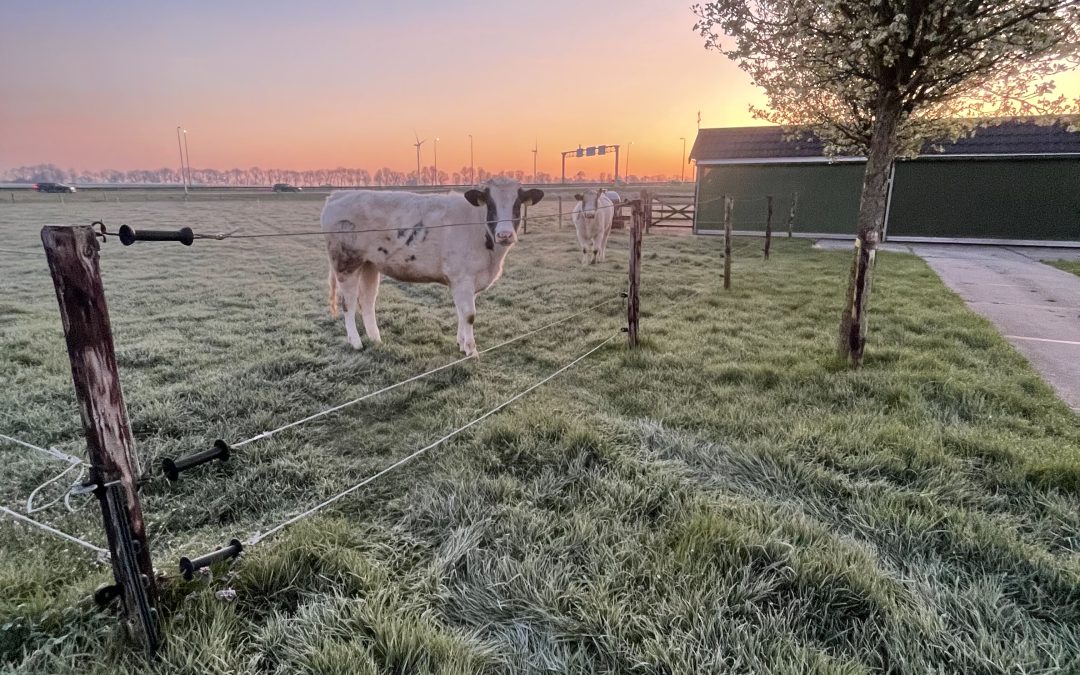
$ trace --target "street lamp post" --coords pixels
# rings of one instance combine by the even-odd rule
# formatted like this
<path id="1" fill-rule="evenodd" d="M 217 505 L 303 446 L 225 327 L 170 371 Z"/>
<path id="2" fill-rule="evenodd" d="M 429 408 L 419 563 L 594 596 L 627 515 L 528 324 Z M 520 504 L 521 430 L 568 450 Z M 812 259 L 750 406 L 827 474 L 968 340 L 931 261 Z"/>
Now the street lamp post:
<path id="1" fill-rule="evenodd" d="M 532 149 L 533 159 L 533 167 L 532 182 L 535 183 L 537 182 L 537 162 L 538 146 L 538 142 L 534 140 L 534 148 Z"/>
<path id="2" fill-rule="evenodd" d="M 184 159 L 183 148 L 181 142 L 181 126 L 177 125 L 176 129 L 178 145 L 178 151 L 180 156 L 181 170 L 181 178 L 186 196 L 188 193 L 188 188 L 184 164 Z"/>
<path id="3" fill-rule="evenodd" d="M 684 181 L 685 177 L 686 151 L 686 137 L 680 137 L 683 143 L 683 147 L 682 160 L 680 170 L 680 183 Z"/>
<path id="4" fill-rule="evenodd" d="M 186 129 L 183 130 L 184 148 L 184 152 L 186 157 L 187 169 L 187 182 L 189 186 L 192 184 L 191 175 L 191 171 L 190 154 L 188 148 L 188 133 Z"/>
<path id="5" fill-rule="evenodd" d="M 629 164 L 630 150 L 633 144 L 632 141 L 627 144 L 626 156 L 624 166 L 624 181 L 629 182 Z"/>

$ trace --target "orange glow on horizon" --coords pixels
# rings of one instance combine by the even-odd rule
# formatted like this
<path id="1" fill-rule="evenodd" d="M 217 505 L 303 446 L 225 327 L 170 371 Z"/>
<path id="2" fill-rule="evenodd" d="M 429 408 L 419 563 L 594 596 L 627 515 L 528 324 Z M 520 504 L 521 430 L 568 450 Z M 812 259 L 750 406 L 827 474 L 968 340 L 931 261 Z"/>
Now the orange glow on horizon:
<path id="1" fill-rule="evenodd" d="M 47 163 L 80 170 L 178 168 L 175 126 L 186 126 L 194 168 L 332 169 L 339 167 L 415 172 L 414 130 L 424 139 L 422 164 L 434 164 L 434 138 L 438 136 L 438 167 L 449 174 L 469 166 L 469 134 L 473 134 L 476 168 L 532 172 L 534 138 L 539 145 L 538 170 L 558 178 L 561 152 L 583 145 L 620 144 L 620 176 L 629 150 L 629 174 L 678 176 L 682 168 L 683 136 L 689 153 L 700 109 L 702 127 L 755 125 L 748 106 L 764 104 L 764 97 L 735 65 L 716 52 L 705 52 L 688 6 L 630 0 L 617 6 L 588 0 L 551 0 L 539 7 L 471 0 L 462 8 L 421 2 L 381 7 L 378 11 L 338 0 L 316 10 L 301 12 L 277 0 L 224 6 L 197 0 L 180 7 L 112 0 L 108 9 L 77 5 L 56 13 L 47 6 L 25 4 L 10 8 L 0 28 L 0 58 L 12 64 L 33 53 L 35 66 L 7 68 L 0 81 L 0 169 Z M 613 173 L 613 156 L 567 159 L 567 175 Z M 1062 94 L 1080 96 L 1080 72 L 1058 78 Z"/>

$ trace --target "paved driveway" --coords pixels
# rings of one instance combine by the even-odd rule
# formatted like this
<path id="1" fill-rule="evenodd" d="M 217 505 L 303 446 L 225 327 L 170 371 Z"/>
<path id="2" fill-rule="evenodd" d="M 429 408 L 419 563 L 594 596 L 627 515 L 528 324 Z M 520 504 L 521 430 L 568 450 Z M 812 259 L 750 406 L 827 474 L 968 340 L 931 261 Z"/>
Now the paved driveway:
<path id="1" fill-rule="evenodd" d="M 1065 259 L 1080 260 L 1080 249 L 1063 249 L 945 244 L 904 244 L 888 244 L 888 249 L 909 251 L 922 257 L 950 288 L 960 296 L 970 308 L 989 319 L 1013 346 L 1026 357 L 1069 406 L 1080 413 L 1080 277 L 1041 263 L 1041 259 Z M 850 248 L 850 242 L 823 242 L 819 245 L 829 248 Z"/>

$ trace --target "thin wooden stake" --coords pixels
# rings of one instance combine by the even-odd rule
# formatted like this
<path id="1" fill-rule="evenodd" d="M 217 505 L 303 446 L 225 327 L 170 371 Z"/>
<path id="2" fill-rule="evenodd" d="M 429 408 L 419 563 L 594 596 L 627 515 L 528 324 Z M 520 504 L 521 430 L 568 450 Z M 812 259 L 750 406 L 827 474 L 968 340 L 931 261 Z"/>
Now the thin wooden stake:
<path id="1" fill-rule="evenodd" d="M 773 214 L 773 198 L 770 194 L 767 198 L 767 215 L 765 235 L 764 257 L 767 261 L 770 255 L 770 251 L 772 234 L 772 227 L 771 223 Z"/>
<path id="2" fill-rule="evenodd" d="M 792 238 L 793 234 L 793 225 L 795 218 L 798 199 L 798 193 L 797 191 L 793 193 L 789 214 L 787 226 L 787 234 L 788 238 Z"/>
<path id="3" fill-rule="evenodd" d="M 627 304 L 627 318 L 628 344 L 630 348 L 636 348 L 638 344 L 639 318 L 639 297 L 640 265 L 642 245 L 642 230 L 645 220 L 641 199 L 633 201 L 632 208 L 629 266 L 629 282 Z"/>
<path id="4" fill-rule="evenodd" d="M 732 228 L 731 218 L 734 200 L 730 197 L 725 197 L 724 202 L 724 238 L 725 246 L 724 261 L 723 284 L 725 290 L 729 290 L 731 283 L 731 250 Z"/>
<path id="5" fill-rule="evenodd" d="M 653 225 L 652 208 L 652 199 L 647 189 L 641 189 L 641 198 L 644 221 L 644 228 L 646 233 L 649 232 Z"/>
<path id="6" fill-rule="evenodd" d="M 528 205 L 523 205 L 522 210 L 522 224 L 523 234 L 527 234 L 528 212 Z"/>
<path id="7" fill-rule="evenodd" d="M 563 221 L 563 202 L 562 197 L 560 194 L 558 197 L 558 228 L 561 232 Z"/>
<path id="8" fill-rule="evenodd" d="M 46 226 L 40 232 L 54 284 L 67 345 L 76 397 L 79 405 L 91 465 L 90 481 L 102 487 L 96 492 L 100 502 L 115 581 L 121 588 L 129 626 L 150 654 L 156 652 L 161 640 L 156 611 L 157 590 L 136 484 L 140 471 L 119 380 L 108 311 L 100 274 L 98 241 L 91 226 Z"/>

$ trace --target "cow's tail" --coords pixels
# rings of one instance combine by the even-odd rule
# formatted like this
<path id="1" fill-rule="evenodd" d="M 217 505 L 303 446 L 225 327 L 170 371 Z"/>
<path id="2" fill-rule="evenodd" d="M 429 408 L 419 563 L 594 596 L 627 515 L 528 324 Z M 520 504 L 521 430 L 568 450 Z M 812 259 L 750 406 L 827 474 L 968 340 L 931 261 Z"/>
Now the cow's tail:
<path id="1" fill-rule="evenodd" d="M 334 319 L 339 318 L 339 306 L 338 285 L 337 276 L 331 263 L 328 276 L 328 297 L 330 314 Z"/>

